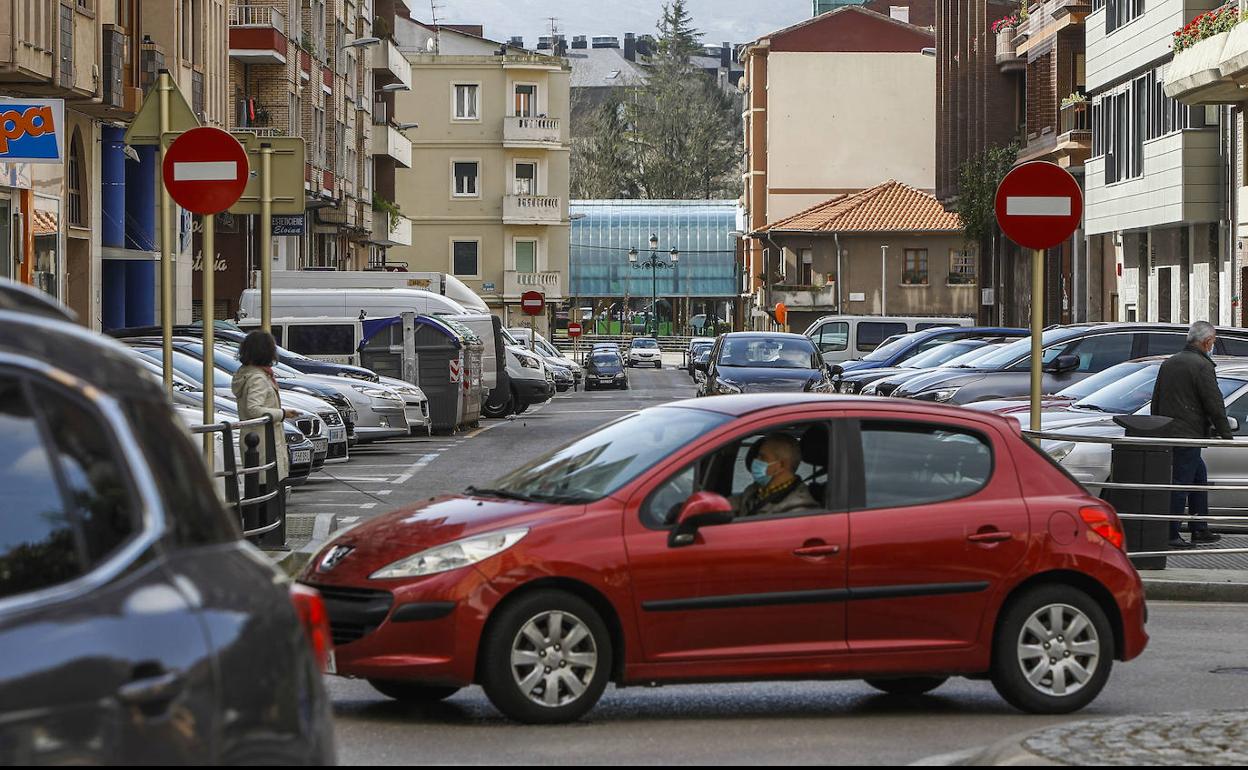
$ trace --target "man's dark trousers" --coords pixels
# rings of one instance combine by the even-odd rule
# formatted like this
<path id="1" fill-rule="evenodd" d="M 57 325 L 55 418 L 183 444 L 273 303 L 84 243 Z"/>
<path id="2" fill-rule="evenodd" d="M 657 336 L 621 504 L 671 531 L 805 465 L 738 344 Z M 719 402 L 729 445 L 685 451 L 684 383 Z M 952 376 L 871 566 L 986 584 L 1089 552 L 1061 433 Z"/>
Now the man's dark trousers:
<path id="1" fill-rule="evenodd" d="M 1173 447 L 1172 454 L 1173 484 L 1196 485 L 1207 485 L 1207 470 L 1199 447 Z M 1195 516 L 1208 516 L 1208 492 L 1173 491 L 1172 493 L 1170 513 L 1179 515 L 1183 514 L 1190 503 L 1190 515 Z M 1189 525 L 1189 530 L 1194 533 L 1208 531 L 1208 524 L 1204 521 L 1192 521 Z M 1170 539 L 1180 538 L 1180 521 L 1170 521 Z"/>

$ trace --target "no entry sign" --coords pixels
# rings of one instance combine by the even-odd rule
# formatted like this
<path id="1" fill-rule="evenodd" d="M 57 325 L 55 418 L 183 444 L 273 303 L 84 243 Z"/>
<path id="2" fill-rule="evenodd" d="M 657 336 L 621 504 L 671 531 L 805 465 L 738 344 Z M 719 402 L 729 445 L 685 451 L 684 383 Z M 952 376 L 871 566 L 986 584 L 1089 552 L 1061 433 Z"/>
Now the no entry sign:
<path id="1" fill-rule="evenodd" d="M 183 133 L 170 146 L 165 156 L 162 173 L 166 189 L 180 207 L 197 214 L 215 214 L 226 210 L 237 201 L 246 186 L 249 170 L 247 155 L 241 145 L 228 132 L 212 127 L 200 127 Z"/>
<path id="2" fill-rule="evenodd" d="M 582 332 L 582 326 L 578 323 L 569 323 L 567 328 L 568 336 L 574 338 L 581 336 Z"/>
<path id="3" fill-rule="evenodd" d="M 1079 184 L 1069 172 L 1050 162 L 1035 161 L 1020 165 L 1008 173 L 997 189 L 995 200 L 996 218 L 1005 235 L 1020 246 L 1033 249 L 1048 249 L 1060 244 L 1072 235 L 1078 227 L 1082 217 L 1083 200 Z"/>
<path id="4" fill-rule="evenodd" d="M 536 291 L 527 291 L 522 294 L 521 299 L 521 308 L 524 313 L 533 316 L 541 315 L 545 309 L 545 299 L 543 293 Z"/>

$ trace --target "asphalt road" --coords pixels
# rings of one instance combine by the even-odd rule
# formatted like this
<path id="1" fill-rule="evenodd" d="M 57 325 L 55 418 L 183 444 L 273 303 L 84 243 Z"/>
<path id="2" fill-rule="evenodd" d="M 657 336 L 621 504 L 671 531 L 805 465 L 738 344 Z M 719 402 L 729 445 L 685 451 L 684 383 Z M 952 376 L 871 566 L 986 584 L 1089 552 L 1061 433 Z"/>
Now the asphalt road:
<path id="1" fill-rule="evenodd" d="M 582 722 L 569 726 L 533 727 L 506 722 L 474 686 L 440 704 L 423 709 L 403 706 L 376 693 L 366 682 L 330 677 L 327 684 L 335 705 L 339 759 L 344 764 L 469 763 L 752 764 L 833 763 L 896 764 L 985 745 L 1012 734 L 1093 717 L 1199 709 L 1244 708 L 1248 694 L 1248 609 L 1241 605 L 1151 604 L 1150 647 L 1139 660 L 1117 666 L 1102 696 L 1080 714 L 1061 717 L 1024 716 L 1006 705 L 987 682 L 952 680 L 928 696 L 892 699 L 858 682 L 778 682 L 609 689 L 597 708 Z M 542 452 L 632 410 L 692 395 L 691 381 L 681 370 L 633 370 L 631 391 L 562 394 L 544 406 L 512 421 L 486 421 L 484 430 L 450 438 L 384 444 L 358 451 L 350 464 L 329 471 L 339 479 L 315 482 L 296 497 L 303 510 L 333 511 L 346 518 L 370 516 L 428 496 L 487 482 Z"/>

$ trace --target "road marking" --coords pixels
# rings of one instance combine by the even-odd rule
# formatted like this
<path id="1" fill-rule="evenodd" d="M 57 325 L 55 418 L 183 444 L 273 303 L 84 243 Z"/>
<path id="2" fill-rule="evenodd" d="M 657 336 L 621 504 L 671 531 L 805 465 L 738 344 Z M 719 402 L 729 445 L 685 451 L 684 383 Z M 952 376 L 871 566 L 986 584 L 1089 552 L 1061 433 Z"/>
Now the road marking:
<path id="1" fill-rule="evenodd" d="M 416 472 L 439 457 L 435 454 L 427 454 L 408 467 L 404 473 L 389 482 L 394 485 L 404 484 L 412 478 Z"/>
<path id="2" fill-rule="evenodd" d="M 335 481 L 362 482 L 387 483 L 390 479 L 390 477 L 359 477 L 337 476 L 335 477 L 330 477 Z"/>
<path id="3" fill-rule="evenodd" d="M 175 181 L 234 181 L 238 178 L 236 161 L 192 161 L 188 162 L 174 162 L 173 175 Z"/>
<path id="4" fill-rule="evenodd" d="M 1012 216 L 1070 216 L 1072 204 L 1070 197 L 1034 196 L 1007 196 L 1006 205 L 1006 214 Z"/>
<path id="5" fill-rule="evenodd" d="M 374 507 L 378 504 L 375 502 L 361 504 L 357 503 L 336 503 L 314 502 L 309 502 L 305 505 L 309 508 L 338 507 L 345 507 L 355 509 L 362 509 L 366 510 Z"/>
<path id="6" fill-rule="evenodd" d="M 390 494 L 394 491 L 389 489 L 375 490 L 341 489 L 326 489 L 324 490 L 317 490 L 317 494 L 354 494 L 377 495 L 385 496 Z"/>
<path id="7" fill-rule="evenodd" d="M 623 413 L 640 411 L 640 408 L 632 409 L 603 409 L 581 410 L 564 410 L 552 411 L 550 415 L 573 414 L 588 414 L 611 413 Z"/>

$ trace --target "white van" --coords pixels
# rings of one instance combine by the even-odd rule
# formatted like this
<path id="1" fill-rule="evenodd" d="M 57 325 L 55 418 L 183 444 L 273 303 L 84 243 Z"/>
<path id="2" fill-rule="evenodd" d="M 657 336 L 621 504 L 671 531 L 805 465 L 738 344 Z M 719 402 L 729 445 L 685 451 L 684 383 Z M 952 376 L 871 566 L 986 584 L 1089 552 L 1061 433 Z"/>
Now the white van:
<path id="1" fill-rule="evenodd" d="M 460 304 L 469 312 L 489 313 L 489 309 L 484 300 L 469 287 L 453 275 L 431 272 L 349 271 L 308 269 L 295 271 L 274 271 L 271 275 L 271 289 L 357 289 L 361 288 L 384 289 L 399 288 L 425 290 L 448 298 Z"/>
<path id="2" fill-rule="evenodd" d="M 974 319 L 963 317 L 920 317 L 837 315 L 829 315 L 817 319 L 803 333 L 813 340 L 821 352 L 825 362 L 830 364 L 857 358 L 873 350 L 889 337 L 941 326 L 971 326 L 975 323 Z"/>
<path id="3" fill-rule="evenodd" d="M 384 318 L 398 316 L 405 312 L 436 316 L 453 316 L 479 336 L 483 343 L 482 379 L 486 388 L 491 390 L 497 386 L 498 363 L 493 343 L 494 333 L 492 318 L 488 312 L 473 312 L 450 298 L 424 290 L 400 288 L 384 289 L 272 289 L 270 317 L 283 319 L 306 318 L 312 322 L 295 332 L 315 337 L 323 333 L 331 337 L 332 350 L 343 351 L 348 340 L 354 346 L 350 353 L 313 354 L 292 344 L 292 339 L 284 334 L 282 341 L 283 346 L 312 357 L 360 365 L 357 352 L 360 339 L 359 321 L 362 313 L 364 318 Z M 239 319 L 254 319 L 261 315 L 259 289 L 246 289 L 240 299 Z M 347 337 L 346 323 L 353 323 L 352 337 Z M 326 328 L 323 323 L 334 320 L 337 326 Z"/>

